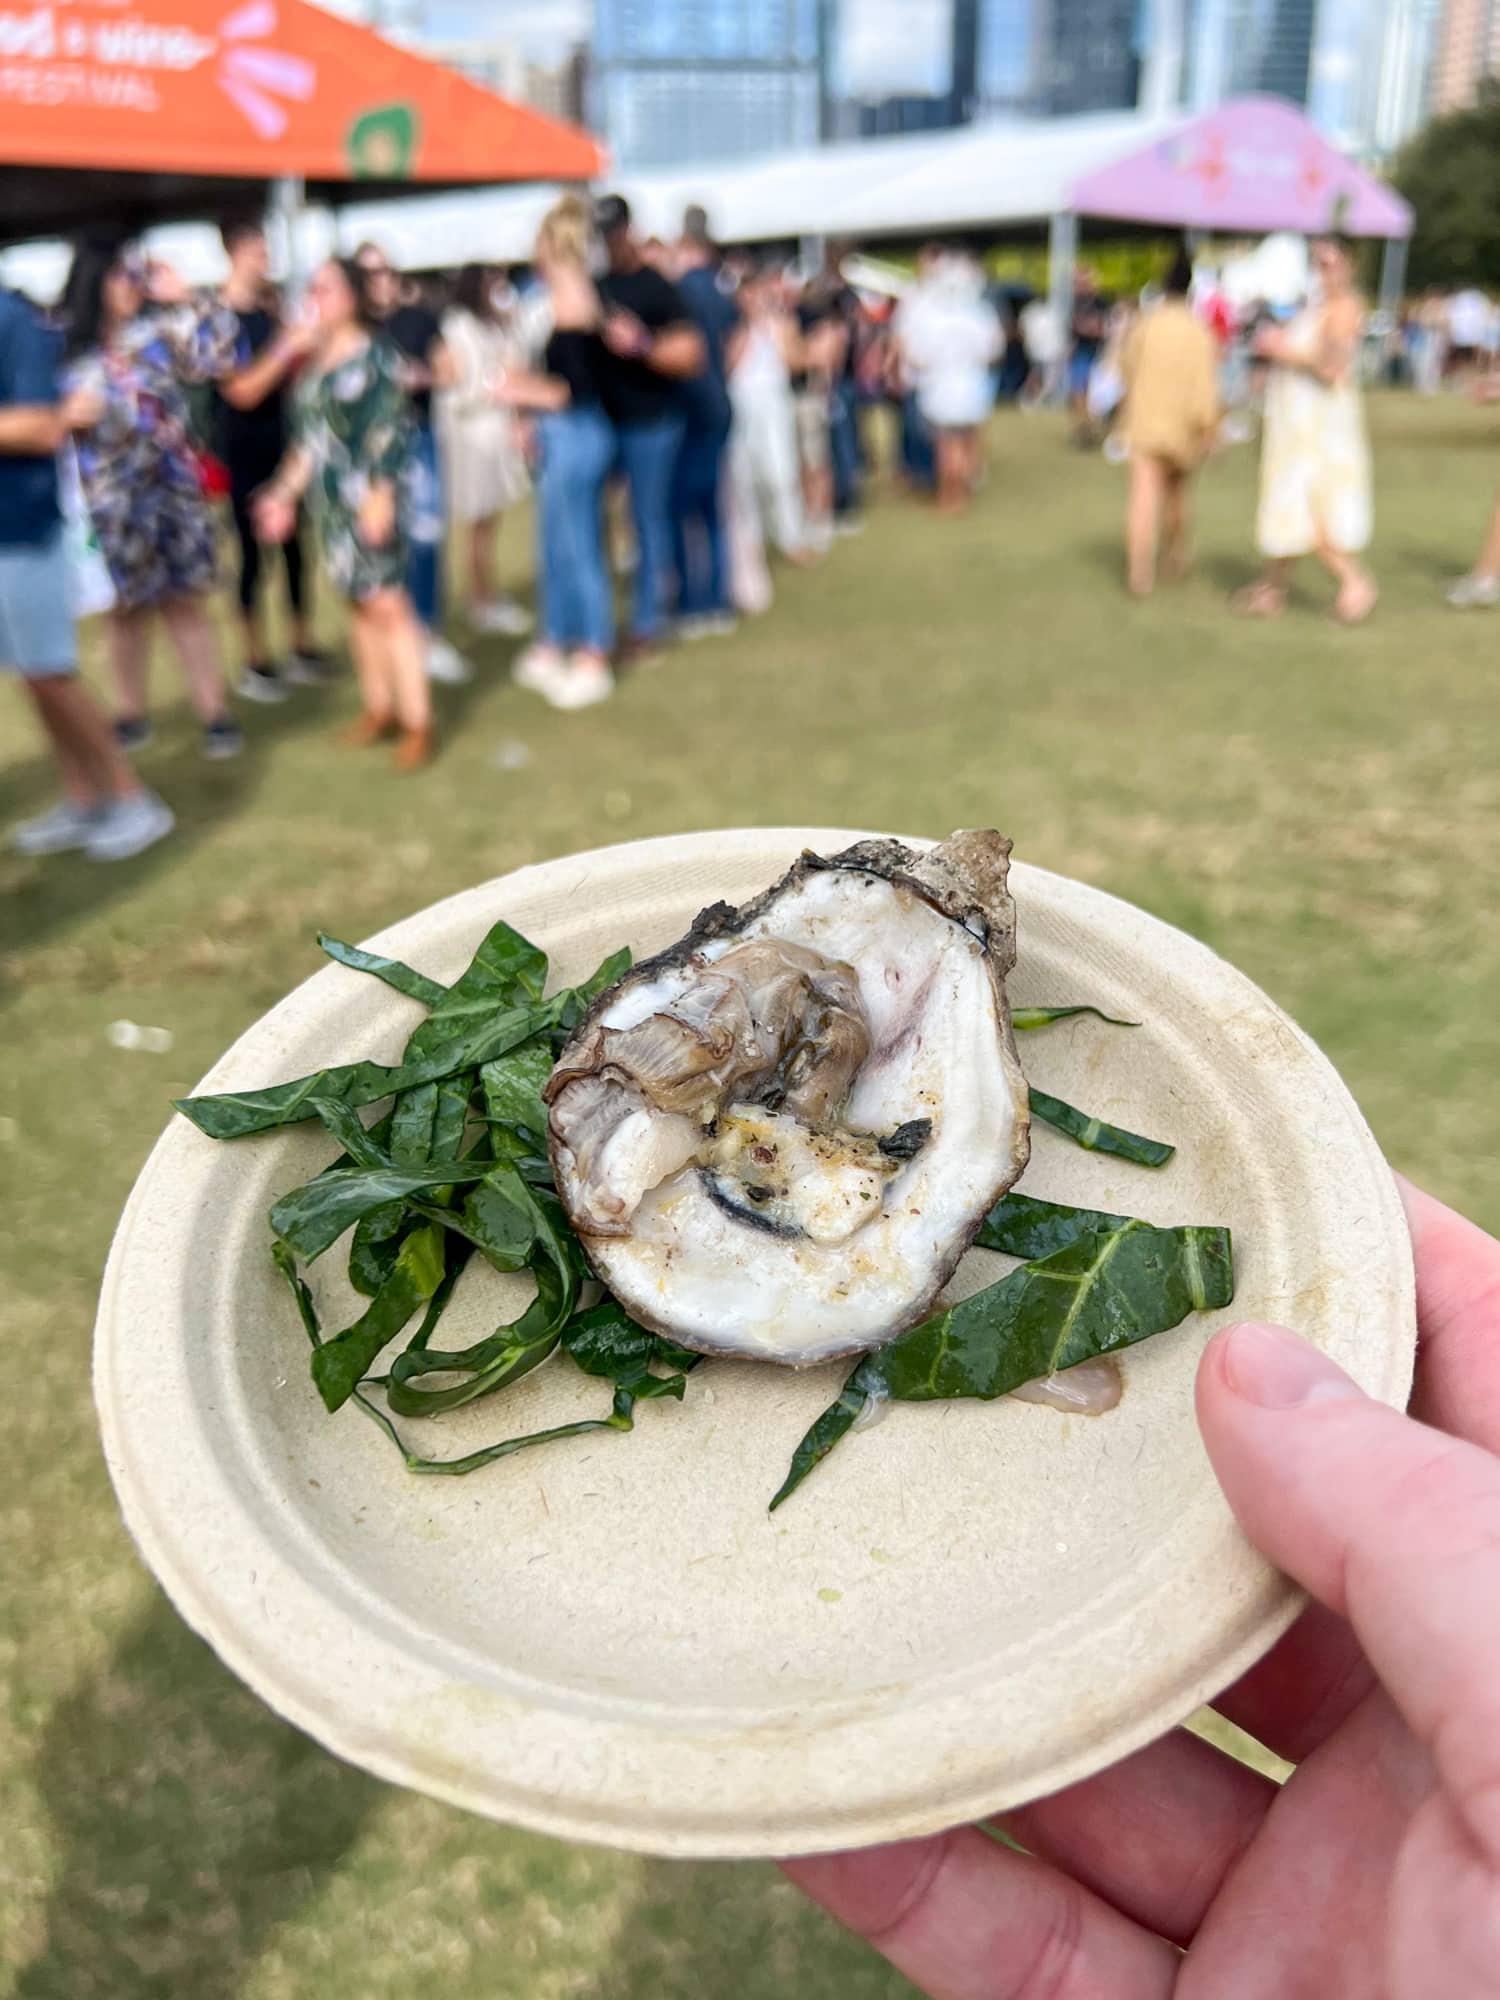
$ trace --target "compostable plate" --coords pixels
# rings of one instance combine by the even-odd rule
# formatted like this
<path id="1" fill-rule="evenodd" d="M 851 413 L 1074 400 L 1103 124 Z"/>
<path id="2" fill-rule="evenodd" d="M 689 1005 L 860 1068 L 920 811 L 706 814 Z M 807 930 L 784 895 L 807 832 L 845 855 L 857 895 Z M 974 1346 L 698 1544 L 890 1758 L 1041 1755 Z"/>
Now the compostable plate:
<path id="1" fill-rule="evenodd" d="M 123 1215 L 104 1278 L 94 1376 L 107 1460 L 131 1534 L 184 1617 L 272 1707 L 340 1755 L 384 1777 L 495 1818 L 551 1833 L 666 1855 L 763 1855 L 871 1843 L 931 1831 L 1056 1789 L 1107 1765 L 1176 1723 L 1243 1671 L 1288 1625 L 1301 1600 L 1242 1538 L 1214 1480 L 1193 1420 L 1193 1371 L 1213 1327 L 1239 1317 L 1295 1324 L 1384 1401 L 1404 1402 L 1415 1352 L 1411 1259 L 1398 1198 L 1374 1139 L 1327 1059 L 1262 992 L 1200 943 L 1096 889 L 1017 863 L 1015 1006 L 1085 1001 L 1144 1025 L 1127 1032 L 1084 1017 L 1019 1037 L 1025 1069 L 1039 1087 L 1179 1148 L 1160 1172 L 1089 1154 L 1038 1126 L 1025 1191 L 1155 1221 L 1233 1226 L 1236 1302 L 1127 1351 L 1120 1407 L 1093 1419 L 1009 1400 L 898 1407 L 845 1442 L 775 1516 L 765 1511 L 799 1439 L 846 1372 L 704 1362 L 683 1401 L 640 1405 L 633 1434 L 598 1433 L 514 1456 L 466 1479 L 417 1478 L 357 1409 L 324 1415 L 292 1299 L 268 1258 L 268 1206 L 331 1159 L 332 1141 L 313 1125 L 217 1144 L 177 1117 L 148 1160 Z M 833 853 L 858 834 L 784 829 L 706 833 L 632 843 L 530 867 L 437 904 L 372 941 L 442 980 L 454 978 L 501 915 L 550 950 L 555 984 L 577 980 L 622 942 L 643 956 L 679 937 L 701 905 L 758 893 L 806 846 Z M 393 1062 L 422 1010 L 371 978 L 328 965 L 253 1026 L 203 1080 L 203 1091 L 244 1089 L 364 1056 Z M 498 1437 L 607 1413 L 609 1389 L 560 1357 L 505 1394 L 411 1431 L 434 1455 L 457 1455 Z M 513 1316 L 527 1289 L 473 1260 L 442 1327 L 449 1349 Z M 325 1325 L 345 1325 L 359 1308 L 335 1249 L 310 1274 Z M 1007 1265 L 974 1252 L 957 1281 L 969 1290 Z"/>

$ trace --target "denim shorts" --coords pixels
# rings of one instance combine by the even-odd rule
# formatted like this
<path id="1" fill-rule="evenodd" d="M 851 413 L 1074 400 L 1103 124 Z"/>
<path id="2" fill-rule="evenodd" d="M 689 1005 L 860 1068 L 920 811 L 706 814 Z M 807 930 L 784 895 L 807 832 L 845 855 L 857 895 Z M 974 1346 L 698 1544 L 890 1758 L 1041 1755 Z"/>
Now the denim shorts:
<path id="1" fill-rule="evenodd" d="M 49 540 L 35 545 L 0 545 L 0 671 L 15 672 L 26 678 L 44 678 L 73 672 L 77 664 L 77 648 L 72 606 L 72 583 L 63 530 L 59 525 Z"/>

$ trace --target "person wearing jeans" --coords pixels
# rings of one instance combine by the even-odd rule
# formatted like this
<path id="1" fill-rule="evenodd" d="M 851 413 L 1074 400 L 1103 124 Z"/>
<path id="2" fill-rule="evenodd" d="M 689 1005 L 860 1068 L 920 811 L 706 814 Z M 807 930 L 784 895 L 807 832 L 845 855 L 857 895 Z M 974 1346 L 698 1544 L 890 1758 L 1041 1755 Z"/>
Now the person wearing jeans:
<path id="1" fill-rule="evenodd" d="M 682 385 L 685 427 L 676 465 L 672 496 L 674 559 L 678 582 L 678 636 L 692 638 L 726 632 L 734 626 L 727 573 L 723 505 L 725 460 L 731 432 L 732 410 L 727 383 L 726 345 L 736 336 L 742 320 L 738 307 L 723 287 L 705 212 L 695 205 L 685 213 L 681 246 L 679 289 L 704 344 L 704 371 Z"/>
<path id="2" fill-rule="evenodd" d="M 679 288 L 644 262 L 627 203 L 618 194 L 602 198 L 594 213 L 609 265 L 599 287 L 604 308 L 602 335 L 608 355 L 603 401 L 615 424 L 619 442 L 619 462 L 627 480 L 639 554 L 629 650 L 638 653 L 654 649 L 663 634 L 672 561 L 671 504 L 677 457 L 684 429 L 683 383 L 702 374 L 706 361 L 705 344 Z"/>
<path id="3" fill-rule="evenodd" d="M 599 333 L 604 313 L 592 273 L 593 221 L 591 205 L 579 194 L 567 194 L 543 218 L 533 262 L 545 288 L 551 329 L 538 373 L 508 369 L 492 390 L 498 402 L 535 413 L 541 450 L 536 507 L 541 631 L 511 669 L 514 680 L 560 709 L 581 709 L 608 698 L 615 687 L 609 656 L 613 640 L 612 587 L 603 536 L 604 486 L 616 462 L 618 442 L 603 396 L 612 362 Z"/>
<path id="4" fill-rule="evenodd" d="M 582 652 L 606 661 L 614 643 L 612 594 L 603 538 L 603 500 L 605 484 L 615 462 L 617 439 L 601 407 L 582 403 L 542 414 L 538 425 L 541 453 L 538 511 L 540 545 L 538 566 L 541 589 L 541 631 L 544 642 L 561 653 Z"/>

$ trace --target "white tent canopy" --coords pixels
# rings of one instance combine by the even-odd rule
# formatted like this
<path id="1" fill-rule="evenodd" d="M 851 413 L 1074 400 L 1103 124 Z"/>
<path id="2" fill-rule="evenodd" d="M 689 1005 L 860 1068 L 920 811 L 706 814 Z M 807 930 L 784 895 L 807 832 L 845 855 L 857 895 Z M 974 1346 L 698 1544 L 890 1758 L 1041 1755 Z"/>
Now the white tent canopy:
<path id="1" fill-rule="evenodd" d="M 667 172 L 623 174 L 613 184 L 627 194 L 646 233 L 676 234 L 687 203 L 702 202 L 718 240 L 731 244 L 836 236 L 861 239 L 995 228 L 1045 221 L 1066 207 L 1068 189 L 1081 176 L 1181 127 L 1185 121 L 1123 112 L 1044 120 L 988 123 L 951 133 L 858 142 Z M 365 237 L 377 238 L 400 265 L 422 270 L 470 261 L 519 262 L 529 256 L 538 223 L 559 190 L 550 185 L 484 189 L 350 205 L 337 220 L 318 210 L 301 218 L 297 260 L 304 268 L 338 242 L 347 249 Z M 193 282 L 213 281 L 224 268 L 215 233 L 201 225 L 178 225 L 150 239 Z M 57 289 L 63 257 L 57 245 L 33 245 L 0 254 L 0 270 L 12 281 L 44 295 Z"/>

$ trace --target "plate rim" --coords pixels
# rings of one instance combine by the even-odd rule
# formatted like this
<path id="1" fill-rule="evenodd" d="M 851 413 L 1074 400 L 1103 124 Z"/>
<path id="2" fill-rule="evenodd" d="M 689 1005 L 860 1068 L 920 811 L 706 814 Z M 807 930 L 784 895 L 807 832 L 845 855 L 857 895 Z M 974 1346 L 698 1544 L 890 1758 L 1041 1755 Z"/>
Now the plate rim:
<path id="1" fill-rule="evenodd" d="M 1105 1756 L 1091 1737 L 1073 1755 L 1048 1760 L 1045 1781 L 1006 1785 L 997 1768 L 975 1758 L 966 1776 L 945 1780 L 940 1797 L 912 1798 L 926 1781 L 919 1771 L 901 1794 L 853 1808 L 805 1798 L 770 1825 L 694 1809 L 641 1828 L 628 1801 L 547 1793 L 478 1761 L 466 1766 L 432 1741 L 396 1743 L 336 1699 L 327 1700 L 265 1655 L 210 1572 L 192 1562 L 153 1502 L 149 1468 L 132 1461 L 129 1400 L 123 1395 L 114 1318 L 131 1256 L 131 1236 L 148 1204 L 153 1180 L 184 1144 L 214 1144 L 174 1116 L 154 1145 L 124 1206 L 106 1263 L 95 1327 L 93 1382 L 106 1462 L 125 1524 L 143 1559 L 183 1618 L 272 1709 L 333 1752 L 380 1777 L 469 1810 L 550 1835 L 670 1857 L 762 1857 L 831 1850 L 935 1832 L 1078 1781 L 1153 1741 L 1240 1676 L 1294 1622 L 1304 1595 L 1266 1563 L 1237 1637 L 1212 1649 L 1211 1664 L 1197 1647 L 1181 1673 L 1157 1679 L 1158 1693 L 1111 1733 Z M 1345 1114 L 1348 1140 L 1358 1148 L 1387 1207 L 1394 1293 L 1406 1341 L 1386 1340 L 1387 1379 L 1376 1393 L 1399 1406 L 1409 1389 L 1415 1345 L 1415 1297 L 1410 1248 L 1394 1179 L 1358 1106 L 1334 1066 L 1306 1033 L 1246 976 L 1201 941 L 1109 892 L 1021 861 L 1018 873 L 1079 890 L 1173 933 L 1245 986 L 1319 1063 Z M 841 829 L 776 827 L 709 830 L 606 845 L 534 863 L 440 899 L 373 934 L 367 945 L 386 949 L 408 923 L 488 899 L 492 909 L 538 871 L 631 853 L 643 859 L 693 840 L 709 852 L 715 844 L 785 842 L 830 848 L 868 835 Z M 603 1763 L 623 1777 L 660 1742 L 660 1731 L 645 1723 L 597 1722 Z M 208 1071 L 199 1089 L 233 1066 L 242 1046 L 317 981 L 335 980 L 341 968 L 325 964 L 249 1025 Z M 304 1597 L 311 1587 L 301 1576 L 276 1580 L 283 1602 Z M 938 1707 L 972 1702 L 970 1690 L 938 1698 Z M 775 1746 L 764 1742 L 746 1754 L 774 1755 Z M 498 1718 L 503 1731 L 525 1718 Z M 834 1733 L 859 1722 L 833 1723 Z"/>

